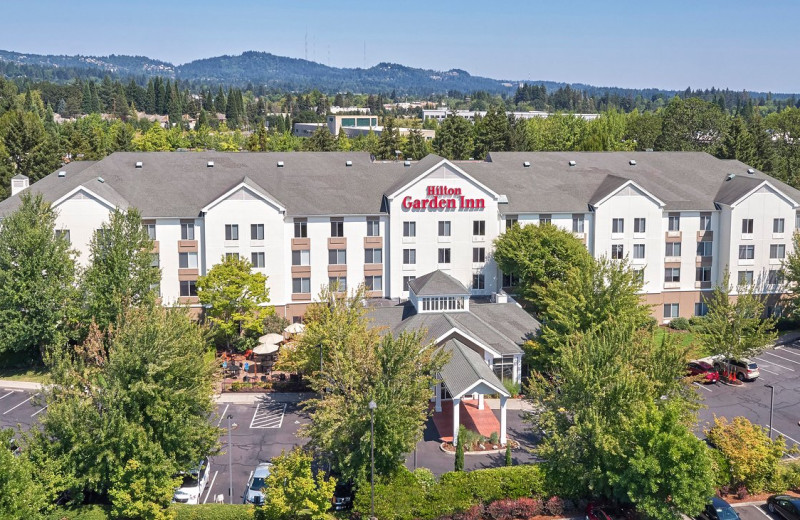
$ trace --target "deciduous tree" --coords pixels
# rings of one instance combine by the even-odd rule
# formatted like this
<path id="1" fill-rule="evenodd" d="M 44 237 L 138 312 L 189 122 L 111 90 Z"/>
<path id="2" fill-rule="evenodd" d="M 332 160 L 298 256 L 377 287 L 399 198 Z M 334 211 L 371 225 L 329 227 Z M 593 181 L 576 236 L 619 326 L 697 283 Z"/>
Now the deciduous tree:
<path id="1" fill-rule="evenodd" d="M 326 478 L 320 470 L 315 477 L 312 471 L 312 456 L 298 447 L 287 453 L 283 451 L 280 456 L 273 458 L 269 476 L 265 480 L 266 491 L 263 506 L 256 511 L 256 520 L 293 520 L 297 519 L 324 520 L 332 517 L 328 512 L 336 484 L 336 479 Z"/>

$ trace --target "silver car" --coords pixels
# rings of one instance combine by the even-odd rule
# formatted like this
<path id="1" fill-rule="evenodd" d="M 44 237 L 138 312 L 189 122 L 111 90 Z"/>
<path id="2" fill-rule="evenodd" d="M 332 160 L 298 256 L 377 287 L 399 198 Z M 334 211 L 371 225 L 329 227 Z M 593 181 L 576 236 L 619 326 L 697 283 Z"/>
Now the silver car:
<path id="1" fill-rule="evenodd" d="M 204 458 L 196 467 L 180 474 L 183 479 L 181 486 L 175 491 L 172 502 L 190 504 L 200 504 L 200 498 L 208 483 L 208 477 L 210 470 L 210 463 L 208 458 Z"/>
<path id="2" fill-rule="evenodd" d="M 258 465 L 253 472 L 247 484 L 247 488 L 244 497 L 244 503 L 249 503 L 259 505 L 263 503 L 264 497 L 264 491 L 266 478 L 270 475 L 270 471 L 272 464 L 267 462 L 258 464 Z"/>

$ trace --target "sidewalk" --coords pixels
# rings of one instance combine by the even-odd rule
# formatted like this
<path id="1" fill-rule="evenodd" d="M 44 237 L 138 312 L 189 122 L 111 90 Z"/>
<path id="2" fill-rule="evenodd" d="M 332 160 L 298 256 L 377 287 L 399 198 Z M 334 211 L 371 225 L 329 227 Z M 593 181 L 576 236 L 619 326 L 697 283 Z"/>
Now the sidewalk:
<path id="1" fill-rule="evenodd" d="M 4 389 L 13 390 L 18 390 L 41 391 L 44 386 L 40 383 L 28 382 L 24 381 L 0 380 L 0 388 Z"/>

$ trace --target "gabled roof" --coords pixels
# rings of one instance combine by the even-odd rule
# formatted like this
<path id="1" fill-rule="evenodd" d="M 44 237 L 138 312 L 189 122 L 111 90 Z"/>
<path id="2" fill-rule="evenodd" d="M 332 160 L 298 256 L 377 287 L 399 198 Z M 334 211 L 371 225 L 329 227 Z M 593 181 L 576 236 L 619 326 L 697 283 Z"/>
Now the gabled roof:
<path id="1" fill-rule="evenodd" d="M 10 179 L 15 180 L 27 180 L 30 179 L 26 176 L 22 174 L 16 174 Z"/>
<path id="2" fill-rule="evenodd" d="M 630 179 L 626 179 L 615 175 L 607 175 L 594 194 L 589 201 L 590 205 L 595 207 L 600 205 L 628 186 L 633 186 L 655 202 L 659 207 L 663 207 L 664 203 L 656 197 Z"/>
<path id="3" fill-rule="evenodd" d="M 285 212 L 286 210 L 283 204 L 247 176 L 245 176 L 240 182 L 236 183 L 233 187 L 204 206 L 201 211 L 205 213 L 240 189 L 246 188 L 252 191 L 269 204 L 277 208 L 278 212 Z"/>
<path id="4" fill-rule="evenodd" d="M 765 179 L 748 176 L 737 176 L 724 181 L 715 198 L 715 202 L 732 207 L 756 191 L 765 186 L 770 188 L 787 200 L 793 207 L 797 207 L 799 198 L 794 199 L 776 187 L 769 181 Z"/>
<path id="5" fill-rule="evenodd" d="M 401 178 L 386 190 L 384 194 L 387 198 L 391 199 L 397 196 L 401 192 L 420 179 L 427 175 L 441 165 L 446 164 L 475 185 L 495 199 L 499 199 L 499 193 L 494 190 L 490 187 L 491 183 L 485 183 L 472 176 L 470 173 L 461 167 L 464 164 L 470 164 L 466 162 L 462 163 L 451 161 L 434 154 L 427 156 L 417 163 L 408 169 L 409 171 L 403 174 Z"/>
<path id="6" fill-rule="evenodd" d="M 461 295 L 469 295 L 470 291 L 458 280 L 440 270 L 435 271 L 419 277 L 409 282 L 409 288 L 418 296 L 438 296 Z"/>
<path id="7" fill-rule="evenodd" d="M 451 354 L 449 362 L 441 369 L 440 373 L 445 385 L 453 398 L 460 398 L 482 384 L 487 386 L 496 393 L 506 397 L 510 396 L 504 386 L 484 360 L 481 355 L 468 347 L 456 339 L 451 339 L 442 345 L 442 349 Z"/>

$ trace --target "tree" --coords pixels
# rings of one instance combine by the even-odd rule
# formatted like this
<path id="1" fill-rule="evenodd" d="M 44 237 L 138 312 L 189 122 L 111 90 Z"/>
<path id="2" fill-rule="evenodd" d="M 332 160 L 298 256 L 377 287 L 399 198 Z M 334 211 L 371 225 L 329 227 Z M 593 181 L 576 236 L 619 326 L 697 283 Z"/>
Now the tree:
<path id="1" fill-rule="evenodd" d="M 0 518 L 23 518 L 31 520 L 43 519 L 43 514 L 47 509 L 53 497 L 48 494 L 46 489 L 34 478 L 35 470 L 24 452 L 18 456 L 14 455 L 12 446 L 13 430 L 9 429 L 0 430 Z"/>
<path id="2" fill-rule="evenodd" d="M 0 230 L 0 352 L 12 354 L 20 361 L 41 362 L 45 353 L 53 347 L 66 341 L 71 319 L 74 318 L 76 268 L 74 254 L 71 250 L 68 238 L 55 230 L 57 213 L 39 194 L 33 195 L 27 191 L 22 194 L 20 208 L 3 220 Z"/>
<path id="3" fill-rule="evenodd" d="M 454 466 L 454 471 L 460 472 L 464 471 L 464 457 L 463 434 L 465 430 L 464 425 L 459 425 L 459 434 L 458 438 L 456 442 L 456 447 Z"/>
<path id="4" fill-rule="evenodd" d="M 252 345 L 252 341 L 263 333 L 265 318 L 274 313 L 274 308 L 265 305 L 269 302 L 269 290 L 266 284 L 267 278 L 264 274 L 252 271 L 250 262 L 243 258 L 228 256 L 212 267 L 205 276 L 201 276 L 197 281 L 198 298 L 201 303 L 208 307 L 206 314 L 213 327 L 224 340 L 229 349 L 234 345 L 242 349 Z"/>
<path id="5" fill-rule="evenodd" d="M 660 113 L 654 113 L 648 112 L 640 113 L 636 110 L 627 116 L 626 139 L 633 141 L 635 144 L 635 149 L 639 151 L 644 151 L 648 149 L 654 149 L 655 144 L 662 132 L 662 119 Z"/>
<path id="6" fill-rule="evenodd" d="M 0 158 L 4 161 L 8 160 L 13 166 L 15 174 L 27 175 L 32 183 L 53 172 L 62 163 L 58 148 L 52 137 L 46 130 L 41 120 L 35 113 L 12 110 L 5 113 L 0 119 L 0 134 L 7 156 Z"/>
<path id="7" fill-rule="evenodd" d="M 409 132 L 402 148 L 403 153 L 406 158 L 416 160 L 420 160 L 429 153 L 429 147 L 420 129 L 412 128 Z"/>
<path id="8" fill-rule="evenodd" d="M 378 139 L 378 144 L 376 156 L 380 159 L 397 159 L 396 152 L 400 147 L 400 138 L 398 129 L 395 126 L 395 120 L 391 117 L 387 117 L 384 123 L 383 131 L 381 133 Z"/>
<path id="9" fill-rule="evenodd" d="M 464 160 L 469 158 L 473 151 L 473 125 L 467 120 L 453 113 L 448 115 L 441 123 L 437 131 L 432 143 L 433 148 L 436 153 L 448 159 L 455 160 Z"/>
<path id="10" fill-rule="evenodd" d="M 497 107 L 488 111 L 486 116 L 475 121 L 474 132 L 475 137 L 474 144 L 474 152 L 473 156 L 477 158 L 484 158 L 488 152 L 497 151 L 506 151 L 510 149 L 510 140 L 511 136 L 509 122 L 504 109 Z"/>
<path id="11" fill-rule="evenodd" d="M 139 211 L 133 207 L 126 210 L 115 209 L 110 215 L 109 222 L 104 224 L 94 234 L 90 243 L 90 264 L 83 276 L 82 283 L 87 319 L 95 321 L 102 330 L 107 330 L 110 325 L 114 325 L 127 308 L 153 302 L 158 294 L 154 289 L 160 282 L 160 269 L 153 265 L 153 243 L 143 225 Z"/>
<path id="12" fill-rule="evenodd" d="M 337 147 L 336 141 L 326 126 L 320 126 L 306 141 L 306 149 L 310 151 L 322 151 L 326 152 L 331 151 L 336 151 Z"/>
<path id="13" fill-rule="evenodd" d="M 662 132 L 656 142 L 656 146 L 659 150 L 668 151 L 713 151 L 727 131 L 727 118 L 717 105 L 698 98 L 690 98 L 685 100 L 675 97 L 670 102 L 664 110 L 662 120 Z"/>
<path id="14" fill-rule="evenodd" d="M 265 495 L 263 506 L 256 511 L 256 519 L 272 520 L 295 519 L 325 520 L 332 517 L 328 512 L 336 484 L 336 479 L 326 478 L 320 470 L 315 477 L 312 471 L 312 456 L 298 447 L 287 453 L 282 452 L 280 456 L 273 458 L 270 473 L 265 482 L 265 487 L 268 491 Z"/>
<path id="15" fill-rule="evenodd" d="M 505 455 L 505 466 L 512 466 L 513 464 L 512 457 L 511 444 L 507 442 L 506 446 Z"/>

